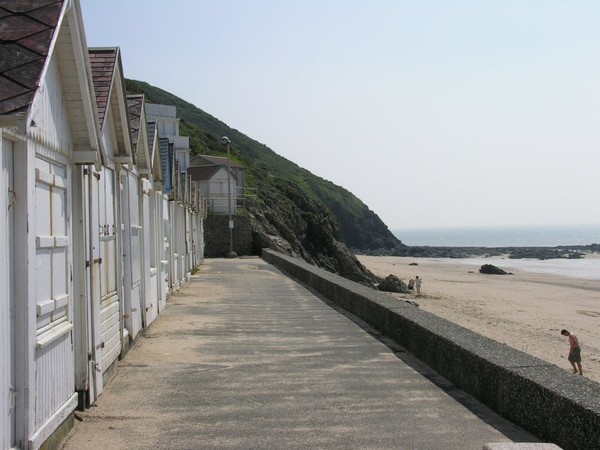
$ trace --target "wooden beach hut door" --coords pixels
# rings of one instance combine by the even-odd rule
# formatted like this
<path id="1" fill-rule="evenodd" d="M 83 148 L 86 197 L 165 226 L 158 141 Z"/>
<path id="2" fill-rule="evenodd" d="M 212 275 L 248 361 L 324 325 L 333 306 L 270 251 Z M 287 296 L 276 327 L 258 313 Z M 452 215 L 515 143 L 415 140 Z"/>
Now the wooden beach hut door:
<path id="1" fill-rule="evenodd" d="M 102 391 L 104 380 L 104 374 L 111 366 L 121 353 L 121 311 L 118 268 L 118 249 L 115 198 L 115 180 L 114 171 L 106 168 L 99 173 L 91 169 L 90 187 L 91 191 L 90 198 L 91 205 L 90 224 L 91 253 L 90 258 L 92 293 L 92 304 L 91 333 L 93 358 L 93 363 L 90 370 L 93 375 L 93 385 L 95 389 L 95 395 L 90 394 L 91 400 L 96 398 Z"/>
<path id="2" fill-rule="evenodd" d="M 13 168 L 14 144 L 4 138 L 1 144 L 0 171 L 0 260 L 6 263 L 0 274 L 0 343 L 0 371 L 1 391 L 0 396 L 1 404 L 8 406 L 8 414 L 3 414 L 0 418 L 0 448 L 11 448 L 15 443 L 15 428 L 16 424 L 15 413 L 16 386 L 15 371 L 15 297 L 14 274 L 14 213 L 17 199 L 13 183 Z"/>
<path id="3" fill-rule="evenodd" d="M 104 169 L 100 181 L 100 202 L 99 209 L 100 219 L 99 236 L 101 255 L 101 280 L 100 284 L 101 290 L 100 301 L 101 309 L 103 354 L 102 359 L 104 372 L 108 369 L 121 353 L 122 342 L 121 335 L 121 311 L 119 283 L 119 257 L 117 236 L 116 191 L 115 172 L 110 169 Z"/>
<path id="4" fill-rule="evenodd" d="M 141 299 L 143 286 L 141 273 L 142 261 L 142 229 L 140 217 L 140 191 L 137 175 L 127 171 L 121 171 L 121 202 L 124 233 L 123 247 L 124 278 L 125 324 L 133 340 L 142 328 Z"/>
<path id="5" fill-rule="evenodd" d="M 88 285 L 91 293 L 91 302 L 88 320 L 89 334 L 88 355 L 89 353 L 88 372 L 89 403 L 93 404 L 103 390 L 103 348 L 101 312 L 102 282 L 102 267 L 100 237 L 102 231 L 100 206 L 105 201 L 101 199 L 105 194 L 100 182 L 102 176 L 101 172 L 96 172 L 92 166 L 84 170 L 84 212 L 83 216 L 86 221 L 85 227 L 86 231 L 84 241 L 89 241 L 89 245 L 86 249 L 86 266 L 90 269 Z"/>

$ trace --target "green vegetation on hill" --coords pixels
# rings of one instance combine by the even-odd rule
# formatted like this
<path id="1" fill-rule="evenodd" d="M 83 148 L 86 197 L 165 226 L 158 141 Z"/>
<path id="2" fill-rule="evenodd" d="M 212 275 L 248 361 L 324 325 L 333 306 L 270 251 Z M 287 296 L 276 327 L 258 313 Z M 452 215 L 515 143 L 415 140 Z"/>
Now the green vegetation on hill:
<path id="1" fill-rule="evenodd" d="M 177 114 L 180 119 L 180 134 L 189 136 L 192 154 L 202 154 L 223 155 L 227 149 L 220 142 L 220 136 L 228 136 L 232 143 L 231 148 L 232 158 L 250 165 L 247 179 L 250 187 L 256 186 L 256 179 L 252 167 L 265 171 L 271 176 L 295 183 L 312 199 L 322 202 L 339 222 L 340 240 L 350 247 L 360 251 L 390 250 L 402 244 L 395 237 L 377 215 L 372 211 L 359 199 L 347 190 L 311 173 L 307 170 L 279 155 L 265 145 L 254 140 L 186 101 L 163 90 L 141 81 L 126 80 L 127 92 L 134 94 L 144 94 L 148 102 L 173 105 L 177 107 Z"/>

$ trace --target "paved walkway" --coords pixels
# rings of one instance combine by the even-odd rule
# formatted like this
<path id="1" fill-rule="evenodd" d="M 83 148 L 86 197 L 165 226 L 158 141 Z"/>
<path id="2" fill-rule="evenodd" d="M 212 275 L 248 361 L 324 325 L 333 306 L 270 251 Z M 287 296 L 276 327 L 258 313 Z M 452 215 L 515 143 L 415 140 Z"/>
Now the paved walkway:
<path id="1" fill-rule="evenodd" d="M 212 259 L 206 261 L 189 286 L 171 297 L 168 307 L 121 362 L 118 373 L 92 409 L 78 413 L 74 428 L 62 445 L 63 449 L 138 449 L 259 448 L 480 449 L 487 442 L 536 441 L 533 437 L 499 417 L 437 376 L 401 349 L 369 332 L 368 327 L 337 310 L 260 259 Z"/>

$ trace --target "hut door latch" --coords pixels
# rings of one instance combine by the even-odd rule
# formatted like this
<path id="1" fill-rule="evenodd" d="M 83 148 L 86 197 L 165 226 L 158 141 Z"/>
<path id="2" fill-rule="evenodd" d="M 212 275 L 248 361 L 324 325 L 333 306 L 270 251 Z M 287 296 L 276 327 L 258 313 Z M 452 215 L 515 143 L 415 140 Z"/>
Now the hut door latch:
<path id="1" fill-rule="evenodd" d="M 10 400 L 10 405 L 9 409 L 14 409 L 16 405 L 16 396 L 17 392 L 13 386 L 11 384 L 9 387 L 9 393 L 10 397 L 9 402 Z"/>
<path id="2" fill-rule="evenodd" d="M 8 210 L 10 210 L 10 208 L 15 206 L 17 201 L 17 195 L 15 191 L 9 188 L 8 191 L 12 198 L 11 197 L 10 203 L 8 206 Z"/>

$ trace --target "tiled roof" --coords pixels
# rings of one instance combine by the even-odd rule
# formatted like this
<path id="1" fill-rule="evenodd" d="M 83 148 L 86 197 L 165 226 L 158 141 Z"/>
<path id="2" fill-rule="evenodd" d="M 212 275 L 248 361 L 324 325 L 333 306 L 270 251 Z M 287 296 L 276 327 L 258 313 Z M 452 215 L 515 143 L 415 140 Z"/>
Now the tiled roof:
<path id="1" fill-rule="evenodd" d="M 41 75 L 53 35 L 59 20 L 64 0 L 0 0 L 0 115 L 25 113 L 29 106 L 39 85 Z"/>
<path id="2" fill-rule="evenodd" d="M 109 100 L 110 92 L 114 74 L 118 53 L 118 48 L 90 48 L 89 55 L 92 73 L 93 82 L 98 111 L 98 117 L 101 129 L 103 126 L 104 120 Z"/>
<path id="3" fill-rule="evenodd" d="M 192 160 L 190 164 L 192 166 L 219 165 L 227 166 L 227 157 L 221 157 L 209 155 L 196 155 Z M 230 168 L 244 168 L 241 165 L 232 160 L 231 159 L 230 164 Z"/>
<path id="4" fill-rule="evenodd" d="M 208 180 L 214 176 L 223 166 L 221 165 L 212 165 L 208 166 L 188 167 L 188 174 L 190 174 L 192 180 L 195 181 Z"/>

